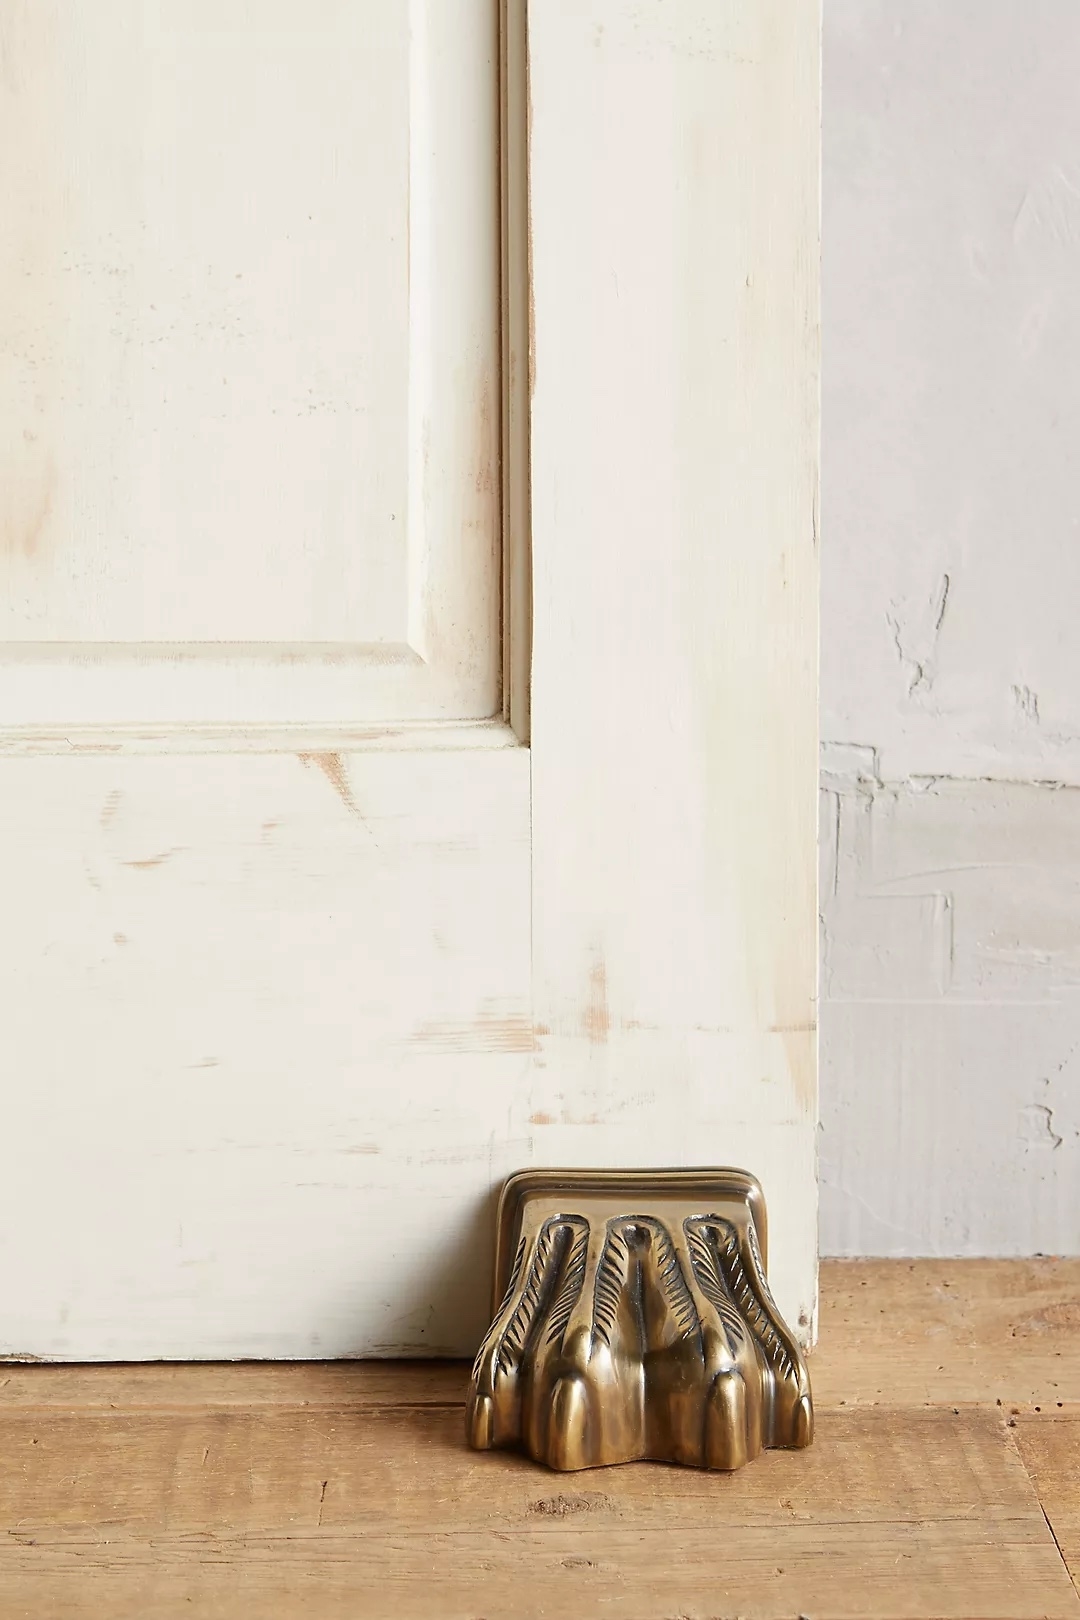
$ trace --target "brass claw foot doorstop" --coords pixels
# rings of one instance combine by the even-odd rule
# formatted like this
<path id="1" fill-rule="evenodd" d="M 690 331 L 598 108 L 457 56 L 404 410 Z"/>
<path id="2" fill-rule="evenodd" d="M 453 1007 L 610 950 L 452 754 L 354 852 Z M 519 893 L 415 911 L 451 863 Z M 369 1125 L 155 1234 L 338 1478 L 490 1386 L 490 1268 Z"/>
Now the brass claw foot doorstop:
<path id="1" fill-rule="evenodd" d="M 754 1178 L 736 1169 L 651 1171 L 525 1171 L 508 1178 L 500 1198 L 496 1244 L 497 1314 L 474 1363 L 467 1409 L 468 1439 L 478 1449 L 516 1445 L 555 1469 L 571 1470 L 648 1458 L 707 1468 L 736 1469 L 767 1447 L 803 1448 L 812 1440 L 813 1416 L 808 1374 L 799 1346 L 779 1315 L 765 1279 L 766 1217 L 762 1190 Z"/>

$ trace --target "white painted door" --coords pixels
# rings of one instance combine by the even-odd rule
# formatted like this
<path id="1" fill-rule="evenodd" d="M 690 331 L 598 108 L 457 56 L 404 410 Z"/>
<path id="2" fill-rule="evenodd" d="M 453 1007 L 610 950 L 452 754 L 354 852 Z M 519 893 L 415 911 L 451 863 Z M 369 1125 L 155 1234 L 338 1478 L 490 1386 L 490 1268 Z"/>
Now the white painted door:
<path id="1" fill-rule="evenodd" d="M 488 1311 L 492 1189 L 524 1163 L 743 1163 L 765 1182 L 780 1307 L 809 1334 L 814 1301 L 814 918 L 817 19 L 811 0 L 551 1 L 532 7 L 465 0 L 0 0 L 0 897 L 4 906 L 0 1214 L 0 1351 L 69 1359 L 469 1351 Z"/>

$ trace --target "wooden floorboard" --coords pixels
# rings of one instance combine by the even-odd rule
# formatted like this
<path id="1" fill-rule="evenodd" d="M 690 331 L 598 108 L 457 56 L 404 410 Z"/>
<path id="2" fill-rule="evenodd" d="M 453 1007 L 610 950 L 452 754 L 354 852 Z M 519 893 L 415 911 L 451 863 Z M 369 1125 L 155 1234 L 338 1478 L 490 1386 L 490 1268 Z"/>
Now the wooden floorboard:
<path id="1" fill-rule="evenodd" d="M 1024 1461 L 1055 1539 L 1076 1586 L 1080 1592 L 1080 1405 L 1050 1414 L 1021 1414 L 1016 1418 L 1012 1436 Z"/>
<path id="2" fill-rule="evenodd" d="M 0 1365 L 0 1408 L 34 1405 L 76 1409 L 103 1407 L 108 1409 L 223 1408 L 277 1406 L 349 1407 L 462 1404 L 468 1373 L 468 1364 L 452 1362 L 342 1361 L 327 1363 L 224 1363 L 117 1365 Z"/>
<path id="3" fill-rule="evenodd" d="M 1080 1598 L 1069 1577 L 1080 1556 L 1080 1263 L 832 1263 L 823 1269 L 822 1343 L 811 1364 L 818 1410 L 818 1439 L 807 1453 L 770 1453 L 732 1477 L 646 1464 L 557 1476 L 510 1454 L 473 1455 L 463 1446 L 462 1365 L 398 1364 L 0 1368 L 0 1615 L 5 1620 L 161 1620 L 253 1616 L 276 1620 L 590 1620 L 797 1620 L 1022 1620 L 1036 1616 L 1080 1618 Z"/>
<path id="4" fill-rule="evenodd" d="M 1080 1259 L 1041 1259 L 1020 1261 L 827 1261 L 822 1263 L 820 1341 L 811 1366 L 816 1401 L 826 1404 L 866 1402 L 904 1405 L 992 1403 L 1052 1406 L 1058 1401 L 1080 1401 Z"/>

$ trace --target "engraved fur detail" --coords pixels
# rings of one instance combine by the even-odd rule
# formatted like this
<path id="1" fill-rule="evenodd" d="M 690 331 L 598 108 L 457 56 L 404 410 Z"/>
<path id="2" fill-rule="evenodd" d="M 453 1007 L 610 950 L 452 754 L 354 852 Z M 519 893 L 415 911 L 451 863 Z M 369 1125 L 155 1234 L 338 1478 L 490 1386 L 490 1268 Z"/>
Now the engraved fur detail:
<path id="1" fill-rule="evenodd" d="M 507 1286 L 500 1303 L 492 1326 L 481 1342 L 475 1357 L 472 1369 L 472 1380 L 476 1380 L 482 1363 L 497 1332 L 502 1319 L 517 1288 L 526 1251 L 526 1238 L 521 1236 Z"/>
<path id="2" fill-rule="evenodd" d="M 593 1294 L 592 1333 L 610 1347 L 616 1325 L 619 1308 L 629 1273 L 630 1250 L 625 1231 L 626 1222 L 614 1221 L 608 1223 L 607 1233 L 596 1276 Z"/>
<path id="3" fill-rule="evenodd" d="M 521 1282 L 526 1260 L 526 1242 L 523 1237 L 516 1254 L 509 1284 L 498 1313 L 479 1350 L 474 1365 L 474 1377 L 493 1355 L 492 1378 L 505 1375 L 521 1362 L 533 1327 L 552 1288 L 572 1236 L 584 1229 L 587 1238 L 587 1223 L 581 1217 L 554 1217 L 544 1222 L 537 1237 L 528 1264 L 526 1279 L 523 1288 Z M 506 1313 L 516 1294 L 516 1302 L 507 1320 Z"/>
<path id="4" fill-rule="evenodd" d="M 656 1258 L 657 1277 L 662 1293 L 675 1321 L 680 1336 L 684 1338 L 700 1331 L 700 1319 L 694 1298 L 687 1281 L 679 1255 L 664 1223 L 652 1217 L 637 1218 L 635 1224 L 649 1232 Z"/>
<path id="5" fill-rule="evenodd" d="M 580 1296 L 586 1272 L 590 1232 L 588 1221 L 581 1217 L 566 1217 L 564 1224 L 573 1235 L 563 1262 L 561 1279 L 554 1297 L 549 1317 L 548 1344 L 561 1338 Z"/>
<path id="6" fill-rule="evenodd" d="M 685 1222 L 684 1227 L 694 1276 L 702 1293 L 719 1314 L 733 1351 L 745 1344 L 745 1326 L 734 1301 L 719 1260 L 715 1225 L 707 1221 L 692 1219 Z"/>
<path id="7" fill-rule="evenodd" d="M 717 1234 L 721 1267 L 730 1292 L 739 1313 L 748 1324 L 776 1372 L 786 1381 L 797 1385 L 799 1381 L 798 1369 L 787 1346 L 774 1325 L 775 1308 L 764 1284 L 764 1270 L 759 1264 L 748 1271 L 741 1252 L 737 1229 L 729 1222 L 719 1218 L 709 1222 Z M 751 1245 L 756 1246 L 751 1225 Z"/>

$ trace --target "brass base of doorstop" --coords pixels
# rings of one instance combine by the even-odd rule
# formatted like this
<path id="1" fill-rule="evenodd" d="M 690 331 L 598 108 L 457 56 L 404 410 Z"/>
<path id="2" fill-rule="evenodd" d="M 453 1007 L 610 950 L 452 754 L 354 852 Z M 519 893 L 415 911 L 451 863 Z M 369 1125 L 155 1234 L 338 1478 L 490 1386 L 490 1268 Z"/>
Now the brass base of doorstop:
<path id="1" fill-rule="evenodd" d="M 467 1439 L 476 1448 L 517 1447 L 556 1470 L 574 1470 L 647 1458 L 711 1469 L 737 1469 L 767 1447 L 799 1448 L 812 1442 L 813 1414 L 808 1374 L 799 1346 L 778 1312 L 766 1280 L 766 1211 L 760 1185 L 746 1172 L 724 1168 L 693 1170 L 527 1170 L 509 1177 L 500 1196 L 496 1242 L 496 1315 L 474 1363 L 467 1409 Z"/>

